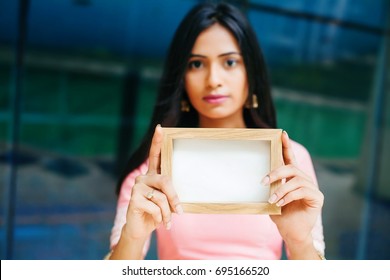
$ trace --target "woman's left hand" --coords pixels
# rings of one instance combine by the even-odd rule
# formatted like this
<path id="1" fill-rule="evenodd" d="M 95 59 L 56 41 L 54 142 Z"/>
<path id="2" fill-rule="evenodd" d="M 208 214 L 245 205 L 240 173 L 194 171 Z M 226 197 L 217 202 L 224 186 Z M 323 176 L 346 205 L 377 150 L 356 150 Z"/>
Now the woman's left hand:
<path id="1" fill-rule="evenodd" d="M 282 207 L 282 211 L 281 215 L 271 215 L 271 218 L 277 226 L 282 237 L 287 244 L 302 244 L 312 240 L 311 232 L 320 214 L 323 205 L 324 197 L 318 187 L 308 175 L 298 168 L 289 138 L 286 132 L 282 132 L 282 144 L 284 165 L 270 172 L 263 180 L 263 184 L 270 184 L 276 181 L 285 179 L 287 181 L 279 187 L 270 197 L 269 202 Z"/>

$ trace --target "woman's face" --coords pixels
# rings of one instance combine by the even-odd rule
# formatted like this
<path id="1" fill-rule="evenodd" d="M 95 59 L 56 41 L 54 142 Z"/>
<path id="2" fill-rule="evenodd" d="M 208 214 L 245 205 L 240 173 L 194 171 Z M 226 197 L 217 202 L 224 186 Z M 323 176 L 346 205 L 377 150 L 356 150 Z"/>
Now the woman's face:
<path id="1" fill-rule="evenodd" d="M 199 115 L 199 127 L 245 127 L 243 115 L 243 107 L 247 99 L 248 93 L 248 85 L 245 66 L 241 52 L 237 42 L 233 35 L 225 28 L 218 24 L 214 24 L 200 34 L 196 40 L 192 50 L 185 76 L 185 88 L 192 106 L 196 109 Z"/>

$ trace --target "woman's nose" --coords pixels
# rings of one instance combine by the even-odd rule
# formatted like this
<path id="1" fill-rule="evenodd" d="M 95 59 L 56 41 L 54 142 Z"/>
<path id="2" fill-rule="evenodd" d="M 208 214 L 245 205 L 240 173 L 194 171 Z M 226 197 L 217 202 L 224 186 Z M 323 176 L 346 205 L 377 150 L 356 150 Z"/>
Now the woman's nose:
<path id="1" fill-rule="evenodd" d="M 208 86 L 211 88 L 216 88 L 220 86 L 221 86 L 220 71 L 217 65 L 211 65 L 209 70 L 208 73 L 208 78 L 207 76 L 208 82 Z"/>

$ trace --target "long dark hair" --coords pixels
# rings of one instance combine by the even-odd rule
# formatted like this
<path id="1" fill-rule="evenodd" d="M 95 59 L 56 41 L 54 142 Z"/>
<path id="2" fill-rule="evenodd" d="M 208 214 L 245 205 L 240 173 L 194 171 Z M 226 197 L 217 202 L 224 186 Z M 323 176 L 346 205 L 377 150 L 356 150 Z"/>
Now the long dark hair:
<path id="1" fill-rule="evenodd" d="M 266 66 L 257 38 L 247 19 L 238 8 L 226 3 L 213 4 L 207 3 L 198 5 L 191 9 L 179 26 L 175 33 L 169 49 L 159 87 L 158 96 L 150 124 L 145 137 L 138 148 L 130 158 L 118 182 L 117 193 L 119 193 L 121 185 L 128 174 L 146 160 L 156 124 L 160 124 L 164 127 L 198 127 L 198 115 L 194 109 L 184 113 L 180 109 L 180 101 L 187 98 L 184 86 L 184 76 L 193 46 L 199 34 L 213 24 L 218 23 L 228 29 L 234 36 L 238 42 L 246 68 L 250 96 L 256 94 L 259 101 L 259 108 L 244 109 L 244 120 L 248 128 L 276 128 L 276 116 L 269 85 Z"/>

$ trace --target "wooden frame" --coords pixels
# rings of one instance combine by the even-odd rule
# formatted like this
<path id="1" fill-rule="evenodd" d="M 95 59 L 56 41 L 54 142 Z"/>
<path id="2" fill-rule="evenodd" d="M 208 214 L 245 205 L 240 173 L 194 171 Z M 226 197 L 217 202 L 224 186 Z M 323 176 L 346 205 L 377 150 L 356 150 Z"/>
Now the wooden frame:
<path id="1" fill-rule="evenodd" d="M 163 128 L 163 142 L 161 150 L 161 173 L 171 178 L 184 210 L 188 213 L 239 214 L 281 214 L 281 208 L 268 202 L 269 197 L 281 182 L 276 182 L 268 186 L 260 186 L 261 179 L 272 170 L 282 165 L 282 156 L 281 129 L 250 129 L 198 128 Z"/>

